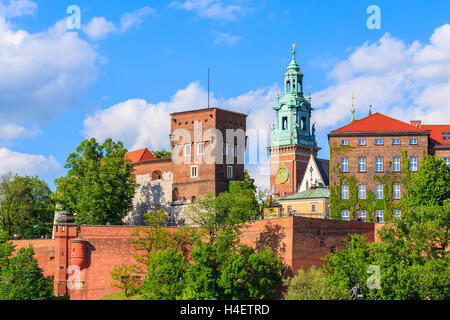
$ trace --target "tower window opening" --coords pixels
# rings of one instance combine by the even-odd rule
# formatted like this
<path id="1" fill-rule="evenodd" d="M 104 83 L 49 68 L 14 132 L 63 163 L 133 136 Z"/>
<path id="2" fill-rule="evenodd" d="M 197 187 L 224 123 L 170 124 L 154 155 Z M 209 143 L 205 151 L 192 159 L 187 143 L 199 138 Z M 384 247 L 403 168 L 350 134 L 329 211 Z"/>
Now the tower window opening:
<path id="1" fill-rule="evenodd" d="M 286 92 L 290 92 L 290 83 L 291 82 L 287 81 L 286 86 Z"/>
<path id="2" fill-rule="evenodd" d="M 306 117 L 301 117 L 302 126 L 302 130 L 305 131 L 307 130 L 306 125 Z"/>
<path id="3" fill-rule="evenodd" d="M 287 130 L 287 117 L 283 117 L 282 120 L 282 130 Z"/>

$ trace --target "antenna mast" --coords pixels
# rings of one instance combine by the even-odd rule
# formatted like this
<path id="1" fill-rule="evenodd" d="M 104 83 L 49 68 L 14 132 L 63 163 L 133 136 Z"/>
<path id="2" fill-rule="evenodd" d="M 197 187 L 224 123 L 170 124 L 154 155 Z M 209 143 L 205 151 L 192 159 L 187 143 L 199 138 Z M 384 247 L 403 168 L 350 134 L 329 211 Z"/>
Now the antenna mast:
<path id="1" fill-rule="evenodd" d="M 208 68 L 208 110 L 210 107 L 210 68 Z"/>

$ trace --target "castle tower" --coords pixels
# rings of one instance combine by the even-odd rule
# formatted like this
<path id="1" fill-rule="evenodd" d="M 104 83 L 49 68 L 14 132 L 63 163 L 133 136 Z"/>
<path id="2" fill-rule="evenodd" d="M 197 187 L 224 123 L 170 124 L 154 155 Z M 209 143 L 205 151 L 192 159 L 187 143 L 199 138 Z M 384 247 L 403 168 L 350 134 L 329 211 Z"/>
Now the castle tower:
<path id="1" fill-rule="evenodd" d="M 271 144 L 268 148 L 270 155 L 270 166 L 271 174 L 270 181 L 274 198 L 279 197 L 291 193 L 296 193 L 300 187 L 301 182 L 311 155 L 315 157 L 320 149 L 317 145 L 315 134 L 315 128 L 314 123 L 311 127 L 311 113 L 313 109 L 311 106 L 311 97 L 305 98 L 303 91 L 303 75 L 299 66 L 295 59 L 295 43 L 292 52 L 293 55 L 291 63 L 287 66 L 287 71 L 284 76 L 284 94 L 281 99 L 278 94 L 274 108 L 276 117 L 276 125 L 272 125 Z"/>

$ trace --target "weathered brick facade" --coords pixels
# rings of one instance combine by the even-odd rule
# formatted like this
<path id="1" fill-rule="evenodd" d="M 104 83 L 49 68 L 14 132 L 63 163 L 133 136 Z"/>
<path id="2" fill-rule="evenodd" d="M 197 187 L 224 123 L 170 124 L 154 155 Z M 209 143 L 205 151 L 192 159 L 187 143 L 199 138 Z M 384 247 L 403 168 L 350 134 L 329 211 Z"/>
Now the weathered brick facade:
<path id="1" fill-rule="evenodd" d="M 217 108 L 211 108 L 174 113 L 171 116 L 171 132 L 170 139 L 172 154 L 172 158 L 166 159 L 155 159 L 151 153 L 146 149 L 131 152 L 126 155 L 134 164 L 134 175 L 138 186 L 133 202 L 133 209 L 123 221 L 128 225 L 141 225 L 144 221 L 143 214 L 160 208 L 167 210 L 173 224 L 184 224 L 187 218 L 184 213 L 184 205 L 192 203 L 209 192 L 216 194 L 226 191 L 230 180 L 242 180 L 244 176 L 244 157 L 246 138 L 245 133 L 247 115 Z M 223 151 L 223 145 L 227 145 L 227 156 Z"/>

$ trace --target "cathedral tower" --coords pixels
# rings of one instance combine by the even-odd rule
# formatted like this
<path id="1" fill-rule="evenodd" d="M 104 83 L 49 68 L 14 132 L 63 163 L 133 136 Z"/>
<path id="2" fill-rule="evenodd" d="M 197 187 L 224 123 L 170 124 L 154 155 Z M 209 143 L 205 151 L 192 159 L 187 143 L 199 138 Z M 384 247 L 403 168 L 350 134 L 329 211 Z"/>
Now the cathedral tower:
<path id="1" fill-rule="evenodd" d="M 271 174 L 270 181 L 274 197 L 279 197 L 291 193 L 295 193 L 299 190 L 301 182 L 306 170 L 310 155 L 317 156 L 317 152 L 321 149 L 317 147 L 314 123 L 311 127 L 311 113 L 313 109 L 311 106 L 311 97 L 305 98 L 303 91 L 303 75 L 299 66 L 295 59 L 295 45 L 293 45 L 294 50 L 292 52 L 293 56 L 291 61 L 284 76 L 284 94 L 282 98 L 278 95 L 274 108 L 276 117 L 276 125 L 272 125 L 271 144 L 268 148 L 270 155 L 270 166 Z"/>

